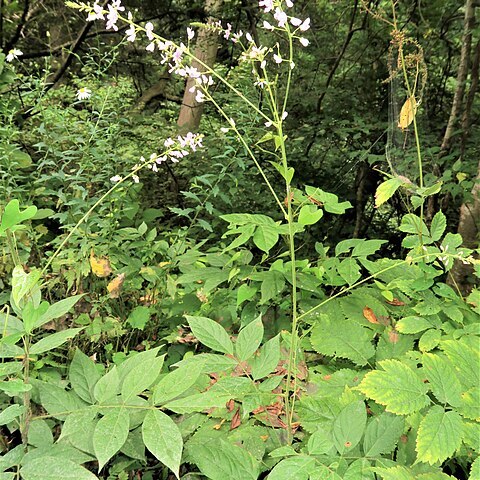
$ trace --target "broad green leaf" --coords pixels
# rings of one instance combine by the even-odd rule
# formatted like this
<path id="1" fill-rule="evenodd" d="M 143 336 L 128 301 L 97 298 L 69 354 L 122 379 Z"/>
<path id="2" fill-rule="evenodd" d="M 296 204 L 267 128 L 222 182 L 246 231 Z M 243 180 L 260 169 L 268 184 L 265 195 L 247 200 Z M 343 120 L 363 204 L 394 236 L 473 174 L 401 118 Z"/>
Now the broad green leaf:
<path id="1" fill-rule="evenodd" d="M 142 436 L 142 430 L 140 426 L 134 430 L 130 431 L 126 441 L 122 448 L 121 448 L 120 452 L 126 455 L 131 458 L 139 460 L 144 463 L 148 462 L 145 455 L 145 447 L 144 442 Z"/>
<path id="2" fill-rule="evenodd" d="M 363 443 L 363 449 L 366 456 L 371 457 L 375 457 L 384 454 L 390 454 L 395 448 L 404 428 L 404 418 L 384 412 L 378 416 L 373 417 L 369 422 L 367 426 Z"/>
<path id="3" fill-rule="evenodd" d="M 330 356 L 350 359 L 356 364 L 362 366 L 367 364 L 369 359 L 376 353 L 372 343 L 373 332 L 354 321 L 341 316 L 332 319 L 327 314 L 320 314 L 320 318 L 316 322 L 311 334 L 311 342 L 314 349 L 319 353 Z"/>
<path id="4" fill-rule="evenodd" d="M 311 436 L 308 441 L 307 447 L 309 455 L 319 455 L 326 454 L 331 451 L 334 446 L 333 440 L 330 435 L 325 429 L 321 428 L 314 432 Z"/>
<path id="5" fill-rule="evenodd" d="M 186 315 L 185 318 L 186 318 L 191 329 L 196 338 L 203 344 L 213 350 L 233 355 L 233 344 L 228 334 L 223 327 L 216 322 L 208 318 L 204 317 L 192 316 Z"/>
<path id="6" fill-rule="evenodd" d="M 304 455 L 299 455 L 284 459 L 275 466 L 268 476 L 268 480 L 289 480 L 293 479 L 298 480 L 308 480 L 310 474 L 314 472 L 316 467 L 316 463 L 315 458 Z"/>
<path id="7" fill-rule="evenodd" d="M 466 388 L 477 387 L 480 383 L 480 370 L 478 366 L 480 363 L 480 348 L 473 349 L 463 338 L 458 340 L 449 340 L 441 342 L 440 347 L 443 350 L 450 360 L 456 371 L 460 381 Z"/>
<path id="8" fill-rule="evenodd" d="M 355 246 L 352 252 L 352 257 L 366 257 L 375 253 L 380 249 L 383 244 L 388 242 L 385 240 L 377 240 L 371 239 L 373 240 L 364 240 L 360 243 Z"/>
<path id="9" fill-rule="evenodd" d="M 315 469 L 310 475 L 309 480 L 343 480 L 341 476 L 337 474 L 335 470 L 338 469 L 338 463 L 334 462 L 332 466 L 322 465 L 317 464 Z M 345 462 L 342 466 L 346 466 Z"/>
<path id="10" fill-rule="evenodd" d="M 143 331 L 151 316 L 150 308 L 141 305 L 134 308 L 130 313 L 127 319 L 127 323 L 129 323 L 132 327 Z"/>
<path id="11" fill-rule="evenodd" d="M 480 389 L 478 386 L 472 388 L 465 392 L 461 396 L 461 401 L 458 410 L 464 417 L 468 418 L 473 420 L 480 421 Z"/>
<path id="12" fill-rule="evenodd" d="M 232 214 L 221 215 L 220 218 L 225 221 L 233 225 L 247 225 L 251 224 L 259 226 L 272 226 L 276 225 L 274 220 L 270 217 L 260 214 L 245 214 L 236 213 Z"/>
<path id="13" fill-rule="evenodd" d="M 143 392 L 153 384 L 160 374 L 164 361 L 164 355 L 153 359 L 147 364 L 142 365 L 142 364 L 137 365 L 128 372 L 124 379 L 121 389 L 121 394 L 124 402 L 127 403 L 133 397 Z"/>
<path id="14" fill-rule="evenodd" d="M 275 270 L 270 270 L 272 271 L 265 272 L 263 276 L 263 280 L 261 286 L 261 298 L 260 303 L 264 304 L 268 302 L 272 299 L 276 299 L 279 295 L 285 288 L 285 279 L 284 274 L 280 272 Z"/>
<path id="15" fill-rule="evenodd" d="M 427 352 L 436 348 L 440 341 L 442 333 L 439 329 L 431 329 L 424 332 L 419 341 L 418 345 L 420 352 Z"/>
<path id="16" fill-rule="evenodd" d="M 333 437 L 335 446 L 338 452 L 342 455 L 353 450 L 355 446 L 359 443 L 365 430 L 367 415 L 365 405 L 363 401 L 356 401 L 345 406 L 336 418 L 333 424 Z"/>
<path id="17" fill-rule="evenodd" d="M 11 468 L 15 466 L 19 466 L 25 454 L 25 449 L 24 445 L 20 444 L 0 456 L 0 472 Z"/>
<path id="18" fill-rule="evenodd" d="M 22 363 L 19 361 L 15 361 L 17 362 L 10 362 L 0 363 L 0 377 L 1 377 L 18 373 L 22 371 L 23 367 Z"/>
<path id="19" fill-rule="evenodd" d="M 264 330 L 263 324 L 261 315 L 259 316 L 240 331 L 235 346 L 236 353 L 237 357 L 240 361 L 244 361 L 250 358 L 256 351 L 259 347 L 263 338 Z"/>
<path id="20" fill-rule="evenodd" d="M 8 424 L 18 417 L 22 415 L 25 411 L 25 407 L 23 405 L 19 405 L 15 404 L 16 405 L 11 405 L 4 409 L 0 414 L 0 425 L 4 425 Z"/>
<path id="21" fill-rule="evenodd" d="M 197 361 L 191 364 L 187 364 L 176 369 L 170 372 L 159 381 L 154 390 L 153 401 L 155 405 L 167 402 L 174 399 L 192 387 L 196 382 L 203 370 L 205 362 L 203 359 L 197 359 Z"/>
<path id="22" fill-rule="evenodd" d="M 189 454 L 202 473 L 204 475 L 211 480 L 257 480 L 260 473 L 259 463 L 249 452 L 242 448 L 226 441 L 222 439 L 218 439 L 207 442 L 193 441 L 189 443 Z"/>
<path id="23" fill-rule="evenodd" d="M 231 393 L 220 394 L 216 392 L 205 391 L 207 392 L 192 395 L 172 401 L 166 404 L 165 408 L 179 414 L 198 412 L 213 408 L 220 408 L 225 406 L 225 405 L 232 397 Z"/>
<path id="24" fill-rule="evenodd" d="M 88 403 L 94 403 L 95 399 L 93 394 L 93 390 L 95 385 L 101 376 L 93 360 L 83 353 L 81 350 L 77 349 L 75 353 L 69 368 L 69 379 L 72 387 L 79 397 Z"/>
<path id="25" fill-rule="evenodd" d="M 161 347 L 157 347 L 130 356 L 118 366 L 118 373 L 120 381 L 120 387 L 124 380 L 129 373 L 131 371 L 139 365 L 145 365 L 151 363 L 157 355 Z"/>
<path id="26" fill-rule="evenodd" d="M 98 477 L 83 467 L 66 458 L 51 457 L 46 456 L 32 460 L 21 468 L 20 473 L 24 480 L 59 480 L 63 479 L 68 480 L 98 480 Z"/>
<path id="27" fill-rule="evenodd" d="M 418 461 L 428 463 L 432 465 L 438 462 L 442 462 L 453 455 L 454 453 L 461 445 L 463 429 L 461 416 L 456 411 L 450 411 L 446 412 L 441 406 L 436 405 L 432 407 L 422 420 L 419 427 L 416 444 L 417 457 Z"/>
<path id="28" fill-rule="evenodd" d="M 243 284 L 238 288 L 237 293 L 237 305 L 235 306 L 239 307 L 244 301 L 249 300 L 254 297 L 254 296 L 258 290 L 257 288 L 246 284 Z"/>
<path id="29" fill-rule="evenodd" d="M 416 478 L 410 471 L 408 468 L 401 466 L 386 468 L 381 467 L 377 467 L 373 469 L 376 473 L 380 474 L 383 480 L 415 480 Z"/>
<path id="30" fill-rule="evenodd" d="M 128 435 L 130 422 L 129 418 L 129 414 L 126 408 L 120 407 L 113 408 L 106 413 L 106 415 L 99 420 L 95 428 L 93 436 L 93 446 L 96 457 L 99 463 L 99 472 L 103 468 L 108 461 L 119 451 L 125 442 Z"/>
<path id="31" fill-rule="evenodd" d="M 93 442 L 93 436 L 97 422 L 97 414 L 95 408 L 90 407 L 68 415 L 62 427 L 61 434 L 57 442 L 67 442 L 77 449 L 92 455 L 94 455 Z"/>
<path id="32" fill-rule="evenodd" d="M 453 406 L 458 406 L 460 403 L 462 387 L 458 379 L 454 368 L 448 359 L 435 354 L 423 353 L 423 365 L 425 374 L 429 382 L 429 386 L 436 398 L 442 403 L 447 403 Z"/>
<path id="33" fill-rule="evenodd" d="M 72 391 L 67 391 L 52 383 L 36 382 L 36 385 L 39 390 L 41 404 L 51 416 L 60 420 L 64 420 L 69 413 L 84 409 L 88 405 Z"/>
<path id="34" fill-rule="evenodd" d="M 37 207 L 33 206 L 26 207 L 22 212 L 19 207 L 19 201 L 16 199 L 12 199 L 5 207 L 3 213 L 1 217 L 0 228 L 0 234 L 4 233 L 6 229 L 12 229 L 12 227 L 34 217 L 37 211 Z"/>
<path id="35" fill-rule="evenodd" d="M 252 368 L 252 376 L 255 381 L 266 376 L 275 370 L 280 360 L 280 347 L 279 334 L 264 344 L 260 349 L 259 354 L 250 361 Z"/>
<path id="36" fill-rule="evenodd" d="M 375 480 L 376 478 L 374 472 L 372 471 L 371 464 L 366 458 L 361 458 L 356 460 L 349 466 L 347 470 L 343 475 L 343 480 Z"/>
<path id="37" fill-rule="evenodd" d="M 418 316 L 410 316 L 400 319 L 396 324 L 396 328 L 400 333 L 407 334 L 415 334 L 431 328 L 435 326 L 425 318 Z"/>
<path id="38" fill-rule="evenodd" d="M 34 305 L 37 303 L 31 298 L 26 302 L 21 314 L 25 329 L 25 332 L 30 335 L 38 322 L 38 320 L 45 312 L 49 307 L 48 302 L 44 301 L 39 304 L 41 305 Z"/>
<path id="39" fill-rule="evenodd" d="M 50 321 L 61 317 L 70 311 L 73 307 L 85 294 L 80 294 L 59 301 L 49 306 L 48 310 L 43 314 L 35 324 L 35 328 L 38 328 L 46 323 Z"/>
<path id="40" fill-rule="evenodd" d="M 319 209 L 316 205 L 304 205 L 300 210 L 298 218 L 298 223 L 303 226 L 312 225 L 318 222 L 323 216 L 323 210 Z"/>
<path id="41" fill-rule="evenodd" d="M 402 219 L 401 226 L 400 224 L 399 230 L 406 233 L 410 233 L 416 235 L 422 234 L 423 236 L 428 237 L 429 235 L 429 231 L 426 225 L 423 220 L 419 217 L 413 214 L 406 214 Z"/>
<path id="42" fill-rule="evenodd" d="M 28 430 L 28 444 L 39 448 L 42 447 L 47 447 L 53 444 L 53 438 L 52 429 L 46 421 L 42 419 L 35 419 L 30 422 Z"/>
<path id="43" fill-rule="evenodd" d="M 398 188 L 404 184 L 404 181 L 396 177 L 388 180 L 380 184 L 377 189 L 375 195 L 375 207 L 377 208 L 390 199 L 394 195 Z"/>
<path id="44" fill-rule="evenodd" d="M 469 480 L 476 480 L 480 478 L 480 457 L 477 457 L 472 464 L 470 468 L 470 473 Z"/>
<path id="45" fill-rule="evenodd" d="M 338 264 L 337 268 L 338 272 L 342 278 L 346 281 L 348 285 L 352 285 L 360 279 L 361 275 L 359 266 L 355 259 L 350 257 L 344 259 Z"/>
<path id="46" fill-rule="evenodd" d="M 35 291 L 39 292 L 39 288 L 38 284 L 41 276 L 41 271 L 37 269 L 31 270 L 28 274 L 24 271 L 22 266 L 17 266 L 13 269 L 12 276 L 12 298 L 15 304 L 19 305 L 21 300 L 28 294 L 33 294 L 34 290 Z"/>
<path id="47" fill-rule="evenodd" d="M 79 451 L 67 444 L 58 444 L 47 445 L 46 447 L 29 449 L 22 460 L 22 465 L 26 466 L 28 464 L 33 461 L 46 456 L 61 460 L 65 458 L 79 465 L 87 462 L 94 461 L 94 457 L 91 456 Z"/>
<path id="48" fill-rule="evenodd" d="M 158 410 L 150 410 L 146 416 L 142 426 L 142 436 L 146 447 L 157 459 L 165 465 L 179 478 L 179 470 L 183 447 L 183 439 L 178 427 L 169 416 Z"/>
<path id="49" fill-rule="evenodd" d="M 37 355 L 51 350 L 61 345 L 70 339 L 74 338 L 79 332 L 83 330 L 83 327 L 79 328 L 74 328 L 63 330 L 59 332 L 52 334 L 48 335 L 31 346 L 29 353 L 33 355 Z"/>
<path id="50" fill-rule="evenodd" d="M 279 238 L 279 234 L 277 225 L 270 226 L 266 225 L 257 227 L 253 236 L 253 241 L 256 246 L 261 250 L 267 253 L 275 246 Z"/>
<path id="51" fill-rule="evenodd" d="M 120 378 L 118 373 L 118 369 L 116 365 L 115 365 L 96 382 L 93 392 L 94 397 L 100 404 L 116 396 L 120 391 L 119 387 L 120 385 Z"/>
<path id="52" fill-rule="evenodd" d="M 428 386 L 421 381 L 417 373 L 405 364 L 397 360 L 392 359 L 379 362 L 379 364 L 383 370 L 376 370 L 368 372 L 358 387 L 358 389 L 368 397 L 385 406 L 386 411 L 400 415 L 407 415 L 415 412 L 426 406 L 431 402 L 427 394 Z"/>
<path id="53" fill-rule="evenodd" d="M 438 211 L 435 215 L 432 220 L 430 230 L 430 235 L 433 241 L 439 241 L 442 236 L 446 228 L 447 223 L 446 218 L 442 211 Z"/>

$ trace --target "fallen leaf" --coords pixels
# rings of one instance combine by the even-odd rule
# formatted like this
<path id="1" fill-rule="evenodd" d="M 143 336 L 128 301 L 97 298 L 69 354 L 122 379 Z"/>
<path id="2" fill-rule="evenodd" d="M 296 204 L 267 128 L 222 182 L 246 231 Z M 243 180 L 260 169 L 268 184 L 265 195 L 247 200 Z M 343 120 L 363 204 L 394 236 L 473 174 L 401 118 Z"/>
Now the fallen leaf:
<path id="1" fill-rule="evenodd" d="M 230 425 L 230 430 L 232 430 L 238 428 L 241 424 L 240 413 L 240 409 L 239 407 L 233 416 Z"/>
<path id="2" fill-rule="evenodd" d="M 112 272 L 111 266 L 109 261 L 107 257 L 95 257 L 93 249 L 92 248 L 90 256 L 90 264 L 92 272 L 98 277 L 102 278 L 109 276 Z"/>
<path id="3" fill-rule="evenodd" d="M 392 298 L 394 299 L 390 301 L 386 300 L 386 304 L 387 303 L 393 306 L 404 306 L 405 304 L 406 303 L 396 298 Z"/>
<path id="4" fill-rule="evenodd" d="M 121 274 L 117 275 L 113 280 L 108 283 L 107 288 L 110 298 L 118 298 L 120 294 L 122 286 L 124 282 L 126 276 L 125 272 Z"/>
<path id="5" fill-rule="evenodd" d="M 232 412 L 235 406 L 235 403 L 233 399 L 230 399 L 226 404 L 226 408 L 228 412 Z"/>
<path id="6" fill-rule="evenodd" d="M 363 309 L 363 315 L 370 323 L 375 324 L 379 324 L 379 322 L 375 314 L 372 309 L 367 306 L 366 305 Z"/>

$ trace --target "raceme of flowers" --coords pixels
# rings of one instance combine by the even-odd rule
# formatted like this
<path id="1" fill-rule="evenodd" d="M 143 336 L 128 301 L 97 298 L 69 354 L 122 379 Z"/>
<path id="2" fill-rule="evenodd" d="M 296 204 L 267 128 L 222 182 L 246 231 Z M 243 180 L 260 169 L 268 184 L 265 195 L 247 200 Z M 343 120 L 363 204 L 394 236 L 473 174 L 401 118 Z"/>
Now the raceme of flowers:
<path id="1" fill-rule="evenodd" d="M 203 135 L 189 132 L 184 136 L 179 135 L 176 139 L 168 138 L 164 141 L 164 145 L 167 149 L 163 154 L 159 155 L 155 153 L 151 154 L 148 160 L 144 156 L 140 157 L 140 163 L 133 166 L 132 169 L 134 173 L 130 175 L 135 183 L 139 183 L 139 176 L 135 173 L 145 166 L 155 172 L 158 172 L 158 165 L 168 160 L 169 160 L 175 163 L 191 153 L 194 152 L 203 147 Z M 110 178 L 110 181 L 116 183 L 123 180 L 122 176 L 116 175 Z"/>

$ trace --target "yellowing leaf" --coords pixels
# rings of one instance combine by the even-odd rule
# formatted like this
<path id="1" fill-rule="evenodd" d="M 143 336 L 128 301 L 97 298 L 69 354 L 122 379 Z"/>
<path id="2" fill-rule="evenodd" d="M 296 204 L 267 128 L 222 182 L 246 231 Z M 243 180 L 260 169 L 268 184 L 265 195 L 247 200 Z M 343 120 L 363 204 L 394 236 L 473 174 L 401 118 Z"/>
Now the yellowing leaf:
<path id="1" fill-rule="evenodd" d="M 121 288 L 124 282 L 126 274 L 124 273 L 118 275 L 107 285 L 107 289 L 109 293 L 110 298 L 118 298 L 120 294 Z"/>
<path id="2" fill-rule="evenodd" d="M 369 322 L 374 324 L 378 324 L 379 322 L 373 310 L 367 306 L 366 305 L 363 309 L 363 314 L 364 318 L 368 320 Z"/>
<path id="3" fill-rule="evenodd" d="M 95 257 L 94 253 L 92 248 L 90 256 L 90 264 L 92 272 L 98 277 L 102 278 L 111 275 L 112 271 L 108 258 L 104 257 Z"/>
<path id="4" fill-rule="evenodd" d="M 414 117 L 416 114 L 417 107 L 417 103 L 414 96 L 412 96 L 406 100 L 401 109 L 398 124 L 398 128 L 405 130 L 413 121 Z"/>

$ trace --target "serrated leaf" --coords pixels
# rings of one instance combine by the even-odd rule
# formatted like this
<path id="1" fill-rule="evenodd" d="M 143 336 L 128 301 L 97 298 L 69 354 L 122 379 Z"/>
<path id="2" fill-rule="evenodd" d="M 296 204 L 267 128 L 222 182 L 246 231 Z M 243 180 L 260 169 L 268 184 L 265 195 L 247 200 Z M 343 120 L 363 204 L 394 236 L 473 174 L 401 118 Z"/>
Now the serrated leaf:
<path id="1" fill-rule="evenodd" d="M 371 457 L 375 457 L 384 454 L 390 453 L 395 449 L 404 427 L 404 418 L 384 412 L 378 416 L 373 417 L 369 422 L 367 426 L 363 443 L 363 449 L 366 456 Z"/>
<path id="2" fill-rule="evenodd" d="M 264 344 L 260 349 L 259 354 L 250 361 L 252 368 L 252 376 L 255 381 L 266 376 L 275 370 L 280 359 L 280 347 L 279 334 Z"/>
<path id="3" fill-rule="evenodd" d="M 69 480 L 98 480 L 98 477 L 83 467 L 66 458 L 43 456 L 43 457 L 35 459 L 29 462 L 21 468 L 20 473 L 24 480 L 58 480 L 62 479 Z"/>
<path id="4" fill-rule="evenodd" d="M 432 465 L 438 462 L 442 462 L 451 457 L 461 444 L 463 428 L 462 427 L 462 418 L 457 412 L 453 411 L 446 412 L 441 406 L 436 405 L 432 407 L 422 420 L 419 427 L 416 443 L 417 459 L 422 462 L 428 463 Z"/>
<path id="5" fill-rule="evenodd" d="M 146 447 L 157 459 L 165 465 L 179 478 L 179 471 L 183 447 L 183 441 L 182 436 L 178 427 L 169 416 L 158 410 L 150 410 L 147 414 L 142 425 L 142 436 Z"/>
<path id="6" fill-rule="evenodd" d="M 74 338 L 79 332 L 83 330 L 83 327 L 79 328 L 73 328 L 64 330 L 47 336 L 32 345 L 30 348 L 29 354 L 33 355 L 37 355 L 51 350 L 61 345 L 66 342 L 70 339 Z"/>
<path id="7" fill-rule="evenodd" d="M 388 180 L 380 184 L 377 189 L 375 195 L 375 207 L 377 208 L 390 199 L 395 193 L 400 186 L 404 184 L 404 181 L 396 177 Z"/>
<path id="8" fill-rule="evenodd" d="M 154 390 L 153 401 L 155 405 L 167 402 L 174 399 L 192 387 L 202 373 L 204 367 L 205 361 L 201 359 L 197 359 L 195 363 L 184 365 L 170 372 L 158 382 Z"/>
<path id="9" fill-rule="evenodd" d="M 185 318 L 186 318 L 191 329 L 196 338 L 203 344 L 213 350 L 233 355 L 233 344 L 228 334 L 223 327 L 216 322 L 206 317 L 195 317 L 186 315 Z"/>
<path id="10" fill-rule="evenodd" d="M 381 467 L 377 467 L 373 468 L 374 472 L 380 474 L 383 480 L 415 480 L 416 478 L 410 471 L 410 470 L 405 467 L 401 466 L 386 468 Z"/>
<path id="11" fill-rule="evenodd" d="M 442 334 L 440 330 L 436 329 L 431 329 L 424 332 L 419 341 L 418 345 L 420 352 L 427 352 L 434 349 L 439 344 Z"/>
<path id="12" fill-rule="evenodd" d="M 446 218 L 442 211 L 438 211 L 435 215 L 432 220 L 430 230 L 430 235 L 433 241 L 439 241 L 442 236 L 446 228 L 447 223 Z"/>
<path id="13" fill-rule="evenodd" d="M 99 463 L 99 472 L 103 468 L 108 461 L 119 451 L 127 439 L 130 421 L 127 409 L 119 406 L 118 408 L 113 408 L 106 413 L 98 422 L 95 428 L 93 436 L 93 446 L 96 457 Z"/>
<path id="14" fill-rule="evenodd" d="M 480 363 L 480 349 L 474 349 L 463 339 L 458 340 L 451 340 L 443 341 L 440 346 L 450 360 L 456 371 L 460 381 L 466 388 L 477 387 L 480 383 L 480 370 L 478 366 Z"/>
<path id="15" fill-rule="evenodd" d="M 348 285 L 352 285 L 361 278 L 360 268 L 358 264 L 354 258 L 350 257 L 344 259 L 338 264 L 337 268 L 338 272 L 342 278 L 346 281 Z"/>
<path id="16" fill-rule="evenodd" d="M 429 382 L 429 386 L 436 398 L 442 403 L 447 403 L 453 406 L 458 406 L 460 403 L 462 387 L 458 379 L 455 371 L 451 363 L 445 358 L 434 354 L 424 353 L 422 358 L 425 374 Z"/>
<path id="17" fill-rule="evenodd" d="M 371 468 L 371 464 L 366 458 L 361 458 L 356 460 L 351 464 L 343 475 L 343 480 L 375 480 L 375 475 Z"/>
<path id="18" fill-rule="evenodd" d="M 336 418 L 333 424 L 333 437 L 335 446 L 337 450 L 341 455 L 352 450 L 360 441 L 365 430 L 367 417 L 365 405 L 363 401 L 359 401 L 348 404 L 344 407 Z"/>
<path id="19" fill-rule="evenodd" d="M 420 379 L 416 372 L 412 370 L 409 366 L 397 360 L 392 360 L 379 361 L 379 364 L 383 370 L 376 370 L 368 372 L 358 387 L 358 389 L 368 397 L 385 406 L 386 411 L 400 415 L 407 415 L 415 412 L 426 406 L 431 402 L 427 394 L 428 388 Z"/>
<path id="20" fill-rule="evenodd" d="M 480 478 L 480 457 L 477 457 L 472 464 L 470 468 L 470 473 L 469 480 L 476 480 Z"/>
<path id="21" fill-rule="evenodd" d="M 94 361 L 78 349 L 77 348 L 69 368 L 69 379 L 72 387 L 79 397 L 89 403 L 94 403 L 95 399 L 93 395 L 93 390 L 96 383 L 100 378 L 101 376 L 96 366 Z"/>
<path id="22" fill-rule="evenodd" d="M 414 334 L 419 333 L 425 330 L 430 329 L 435 326 L 425 318 L 418 316 L 409 316 L 401 319 L 396 323 L 395 329 L 404 334 Z"/>
<path id="23" fill-rule="evenodd" d="M 473 420 L 480 421 L 480 390 L 478 386 L 473 388 L 461 394 L 461 401 L 458 410 L 464 417 L 468 418 Z"/>
<path id="24" fill-rule="evenodd" d="M 256 351 L 259 347 L 263 338 L 264 330 L 263 324 L 261 315 L 259 316 L 240 331 L 235 346 L 236 353 L 237 357 L 240 361 L 244 361 L 250 358 Z"/>

